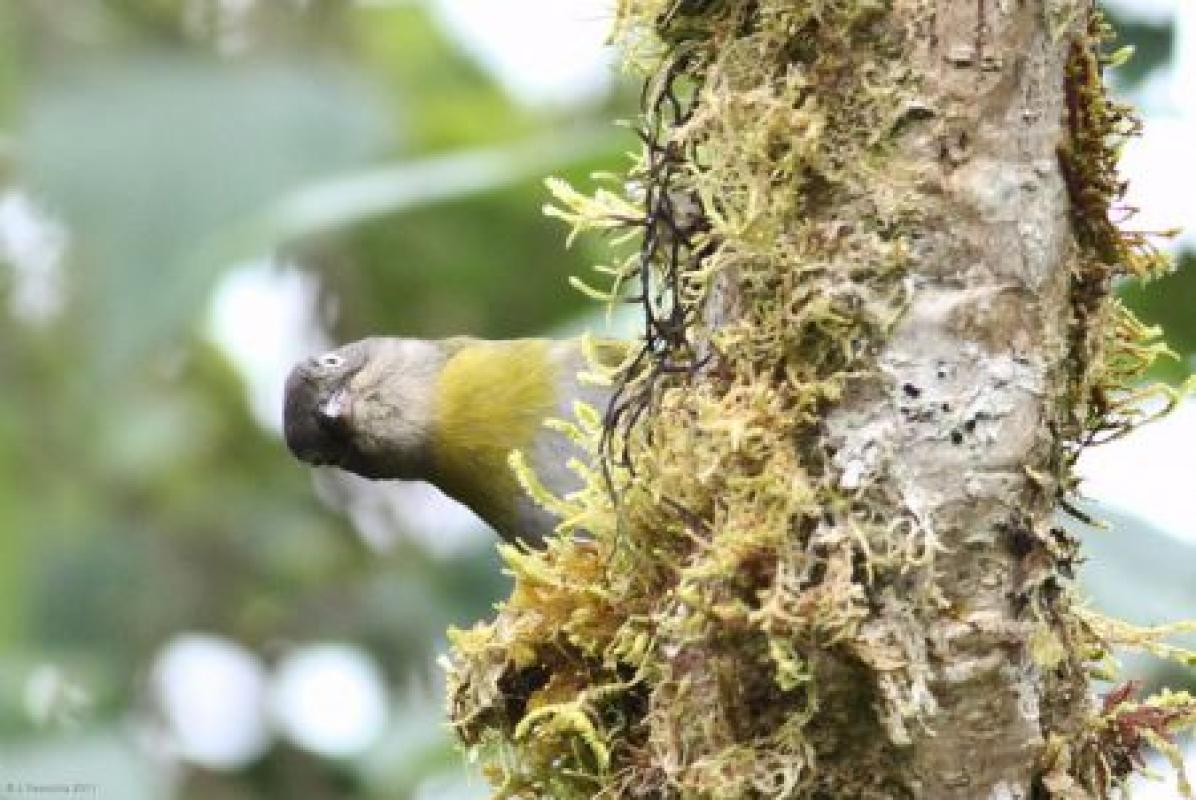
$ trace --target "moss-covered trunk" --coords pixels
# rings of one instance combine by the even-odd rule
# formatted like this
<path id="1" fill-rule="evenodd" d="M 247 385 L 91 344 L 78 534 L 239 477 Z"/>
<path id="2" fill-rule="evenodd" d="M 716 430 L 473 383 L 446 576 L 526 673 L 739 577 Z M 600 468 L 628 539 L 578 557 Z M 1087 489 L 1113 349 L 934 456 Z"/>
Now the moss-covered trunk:
<path id="1" fill-rule="evenodd" d="M 1102 798 L 1134 762 L 1142 725 L 1110 726 L 1122 697 L 1098 709 L 1088 686 L 1089 667 L 1106 645 L 1091 619 L 1078 613 L 1068 586 L 1075 542 L 1051 523 L 1073 488 L 1070 467 L 1081 444 L 1136 422 L 1119 393 L 1155 352 L 1107 294 L 1114 274 L 1155 271 L 1160 262 L 1142 242 L 1112 229 L 1107 212 L 1120 191 L 1110 153 L 1128 118 L 1105 100 L 1099 77 L 1101 26 L 1087 0 L 624 0 L 618 32 L 630 63 L 646 71 L 643 153 L 626 190 L 586 197 L 557 185 L 561 215 L 578 228 L 626 228 L 640 234 L 640 252 L 605 271 L 636 286 L 646 317 L 645 348 L 627 371 L 603 424 L 584 412 L 576 432 L 607 468 L 584 470 L 590 489 L 554 504 L 566 533 L 543 553 L 506 552 L 517 588 L 494 622 L 456 635 L 452 682 L 453 718 L 464 740 L 481 748 L 501 797 L 770 798 Z"/>

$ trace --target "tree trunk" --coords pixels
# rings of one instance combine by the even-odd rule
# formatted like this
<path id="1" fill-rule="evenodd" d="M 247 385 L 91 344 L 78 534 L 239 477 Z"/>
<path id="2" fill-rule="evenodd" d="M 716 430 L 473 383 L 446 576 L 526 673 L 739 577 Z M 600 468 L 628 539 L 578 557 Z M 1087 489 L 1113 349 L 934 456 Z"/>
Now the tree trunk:
<path id="1" fill-rule="evenodd" d="M 1075 543 L 1051 524 L 1058 502 L 1074 489 L 1069 469 L 1081 443 L 1134 422 L 1112 395 L 1137 372 L 1109 365 L 1140 345 L 1107 295 L 1112 275 L 1156 270 L 1159 260 L 1110 226 L 1107 211 L 1120 192 L 1110 148 L 1127 117 L 1105 100 L 1099 76 L 1100 25 L 1088 0 L 675 0 L 626 0 L 620 5 L 620 39 L 632 64 L 648 65 L 641 163 L 632 173 L 631 201 L 558 193 L 575 228 L 640 225 L 644 247 L 617 272 L 641 285 L 647 326 L 645 349 L 614 398 L 601 437 L 594 419 L 581 427 L 610 474 L 589 473 L 590 489 L 556 504 L 568 534 L 543 553 L 506 553 L 517 587 L 494 623 L 456 634 L 451 691 L 454 721 L 465 740 L 489 753 L 488 770 L 504 797 L 997 799 L 1103 797 L 1136 756 L 1137 732 L 1111 743 L 1088 687 L 1088 664 L 1105 646 L 1067 589 Z"/>
<path id="2" fill-rule="evenodd" d="M 1056 472 L 1072 371 L 1071 354 L 1071 273 L 1076 247 L 1070 230 L 1069 201 L 1056 153 L 1065 133 L 1064 87 L 1068 42 L 1042 3 L 938 1 L 928 16 L 923 2 L 896 3 L 894 17 L 921 18 L 909 59 L 921 86 L 913 101 L 926 117 L 901 136 L 890 174 L 898 176 L 890 192 L 913 188 L 908 204 L 922 213 L 909 253 L 907 306 L 877 355 L 875 374 L 859 380 L 827 418 L 828 441 L 845 490 L 870 483 L 885 497 L 877 512 L 886 519 L 907 520 L 918 554 L 906 576 L 877 593 L 880 607 L 862 627 L 863 656 L 882 699 L 883 733 L 867 749 L 892 752 L 892 767 L 874 783 L 875 797 L 1028 799 L 1046 738 L 1060 717 L 1085 711 L 1086 683 L 1080 670 L 1052 674 L 1031 645 L 1047 601 L 1028 581 L 1029 555 L 1049 542 L 1056 488 L 1043 478 Z M 1084 12 L 1081 2 L 1055 3 L 1054 14 L 1076 18 Z M 855 681 L 852 669 L 824 670 L 826 684 Z"/>

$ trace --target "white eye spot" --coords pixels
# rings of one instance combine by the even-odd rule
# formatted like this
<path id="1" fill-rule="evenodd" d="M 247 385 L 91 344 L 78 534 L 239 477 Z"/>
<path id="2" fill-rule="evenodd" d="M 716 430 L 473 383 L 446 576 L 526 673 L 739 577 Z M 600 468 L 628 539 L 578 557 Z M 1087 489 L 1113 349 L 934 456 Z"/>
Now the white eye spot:
<path id="1" fill-rule="evenodd" d="M 340 355 L 333 353 L 328 353 L 318 358 L 317 363 L 321 366 L 327 368 L 337 368 L 343 365 L 344 359 Z"/>

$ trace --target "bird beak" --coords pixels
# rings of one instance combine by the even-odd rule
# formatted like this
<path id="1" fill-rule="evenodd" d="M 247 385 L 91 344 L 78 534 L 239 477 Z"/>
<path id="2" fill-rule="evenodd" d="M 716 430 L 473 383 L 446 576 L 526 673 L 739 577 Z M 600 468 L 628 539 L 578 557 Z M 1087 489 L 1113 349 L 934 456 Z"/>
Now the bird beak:
<path id="1" fill-rule="evenodd" d="M 335 427 L 343 426 L 349 418 L 351 409 L 351 401 L 348 391 L 342 388 L 337 390 L 321 403 L 316 410 L 316 415 L 319 421 L 323 424 Z"/>

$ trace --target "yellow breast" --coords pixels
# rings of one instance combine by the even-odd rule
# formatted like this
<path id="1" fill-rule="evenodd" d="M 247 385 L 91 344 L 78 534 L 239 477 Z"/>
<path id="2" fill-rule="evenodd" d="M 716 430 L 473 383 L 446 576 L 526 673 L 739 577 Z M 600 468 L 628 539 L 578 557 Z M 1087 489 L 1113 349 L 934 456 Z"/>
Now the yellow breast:
<path id="1" fill-rule="evenodd" d="M 505 536 L 519 535 L 515 529 L 516 501 L 520 488 L 508 465 L 508 454 L 515 449 L 530 449 L 546 418 L 556 412 L 559 370 L 551 356 L 551 343 L 540 338 L 505 341 L 466 341 L 446 362 L 439 376 L 432 442 L 432 481 L 447 494 L 467 505 Z"/>

